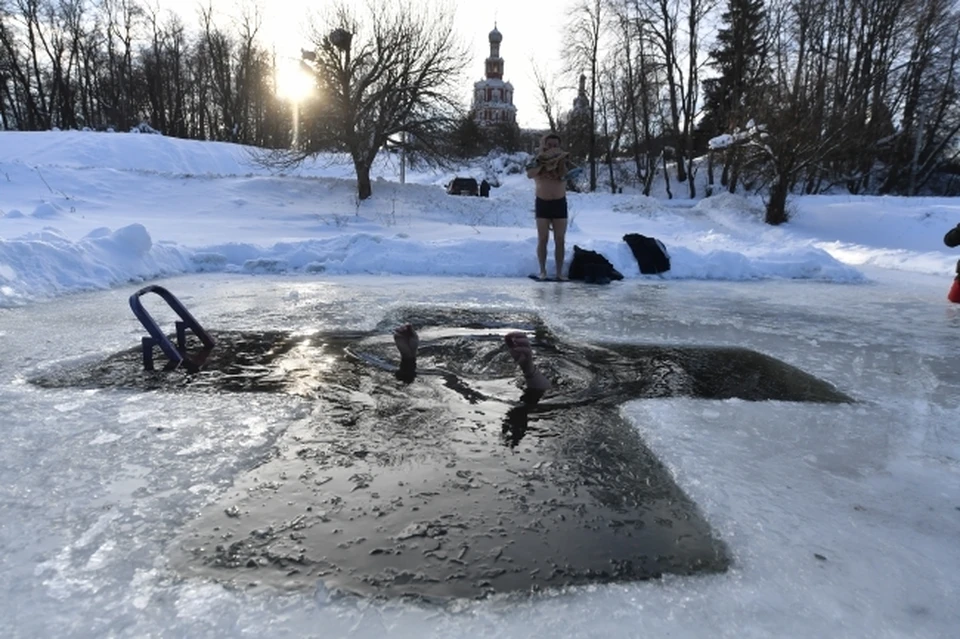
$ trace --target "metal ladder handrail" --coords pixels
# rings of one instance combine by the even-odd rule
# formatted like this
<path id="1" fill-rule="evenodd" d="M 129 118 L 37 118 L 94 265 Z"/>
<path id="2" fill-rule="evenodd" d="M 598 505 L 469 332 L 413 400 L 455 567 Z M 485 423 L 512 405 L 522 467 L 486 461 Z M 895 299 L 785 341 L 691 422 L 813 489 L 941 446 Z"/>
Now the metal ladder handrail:
<path id="1" fill-rule="evenodd" d="M 170 366 L 174 368 L 184 367 L 191 372 L 198 370 L 199 366 L 185 355 L 186 347 L 186 329 L 191 330 L 202 342 L 205 350 L 210 351 L 215 345 L 215 341 L 174 295 L 164 287 L 157 285 L 149 285 L 132 294 L 128 300 L 132 311 L 151 336 L 142 338 L 143 363 L 146 370 L 154 370 L 153 361 L 153 347 L 157 345 L 170 361 Z M 147 293 L 154 293 L 160 296 L 181 319 L 176 324 L 177 347 L 173 345 L 147 310 L 143 307 L 140 298 Z"/>

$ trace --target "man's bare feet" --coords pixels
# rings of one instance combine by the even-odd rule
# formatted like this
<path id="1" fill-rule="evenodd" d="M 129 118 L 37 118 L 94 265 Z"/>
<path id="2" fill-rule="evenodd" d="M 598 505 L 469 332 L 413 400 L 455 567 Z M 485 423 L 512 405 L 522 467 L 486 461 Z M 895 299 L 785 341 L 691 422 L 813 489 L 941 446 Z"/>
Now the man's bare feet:
<path id="1" fill-rule="evenodd" d="M 511 355 L 523 373 L 528 390 L 544 392 L 552 387 L 549 381 L 535 366 L 533 351 L 526 333 L 517 331 L 506 334 L 504 341 Z"/>
<path id="2" fill-rule="evenodd" d="M 411 324 L 405 324 L 398 327 L 394 330 L 394 340 L 400 354 L 402 361 L 415 361 L 419 344 L 419 338 L 415 330 Z"/>

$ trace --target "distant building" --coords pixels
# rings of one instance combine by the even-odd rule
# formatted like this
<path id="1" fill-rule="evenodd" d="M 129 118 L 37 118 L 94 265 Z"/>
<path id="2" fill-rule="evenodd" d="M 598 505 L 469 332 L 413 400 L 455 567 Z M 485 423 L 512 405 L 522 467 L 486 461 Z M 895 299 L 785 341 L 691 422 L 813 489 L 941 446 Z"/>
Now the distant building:
<path id="1" fill-rule="evenodd" d="M 588 112 L 590 106 L 585 87 L 586 77 L 583 73 L 579 78 L 579 87 L 577 96 L 573 103 L 573 112 Z"/>
<path id="2" fill-rule="evenodd" d="M 500 56 L 499 50 L 502 36 L 496 27 L 489 33 L 490 55 L 485 62 L 485 69 L 486 79 L 474 83 L 473 111 L 476 122 L 482 126 L 491 126 L 503 124 L 516 125 L 516 108 L 513 103 L 513 87 L 511 83 L 503 81 L 504 60 Z"/>
<path id="3" fill-rule="evenodd" d="M 592 118 L 591 120 L 590 101 L 585 87 L 586 77 L 582 73 L 579 79 L 579 87 L 577 95 L 573 102 L 573 106 L 565 118 L 566 140 L 566 148 L 577 161 L 588 158 L 591 141 Z"/>

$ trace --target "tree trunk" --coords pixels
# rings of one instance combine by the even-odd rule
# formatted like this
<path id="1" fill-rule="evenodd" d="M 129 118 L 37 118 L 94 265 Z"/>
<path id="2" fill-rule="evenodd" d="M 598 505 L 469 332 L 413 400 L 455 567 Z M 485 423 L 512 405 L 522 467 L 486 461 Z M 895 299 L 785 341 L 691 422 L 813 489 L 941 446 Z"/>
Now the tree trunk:
<path id="1" fill-rule="evenodd" d="M 707 179 L 708 179 L 705 196 L 709 197 L 714 194 L 714 185 L 715 181 L 714 172 L 714 151 L 708 151 L 707 174 Z"/>
<path id="2" fill-rule="evenodd" d="M 670 179 L 666 157 L 666 153 L 662 152 L 660 157 L 662 161 L 664 180 L 665 188 L 667 193 L 668 199 L 672 199 L 672 193 Z"/>
<path id="3" fill-rule="evenodd" d="M 728 191 L 732 194 L 736 193 L 739 181 L 741 161 L 739 149 L 733 148 L 730 152 L 728 165 L 725 167 L 726 183 Z M 729 167 L 729 173 L 726 172 Z"/>
<path id="4" fill-rule="evenodd" d="M 0 130 L 4 131 L 9 130 L 9 126 L 6 111 L 7 93 L 5 80 L 0 87 L 1 92 L 0 95 Z"/>
<path id="5" fill-rule="evenodd" d="M 368 199 L 372 194 L 372 188 L 370 178 L 370 171 L 371 165 L 360 161 L 354 161 L 357 178 L 358 197 L 360 201 Z"/>
<path id="6" fill-rule="evenodd" d="M 612 152 L 607 152 L 607 159 L 606 163 L 608 168 L 608 172 L 610 184 L 611 194 L 617 194 L 617 187 L 615 179 L 614 164 L 614 157 Z"/>
<path id="7" fill-rule="evenodd" d="M 772 225 L 778 225 L 788 221 L 788 217 L 786 213 L 786 201 L 789 190 L 789 182 L 787 176 L 782 172 L 772 186 L 770 192 L 770 198 L 767 204 L 765 215 L 765 223 Z"/>
<path id="8" fill-rule="evenodd" d="M 650 150 L 645 154 L 646 170 L 643 181 L 643 194 L 649 197 L 652 191 L 652 186 L 657 174 L 657 164 L 660 156 L 654 155 Z"/>

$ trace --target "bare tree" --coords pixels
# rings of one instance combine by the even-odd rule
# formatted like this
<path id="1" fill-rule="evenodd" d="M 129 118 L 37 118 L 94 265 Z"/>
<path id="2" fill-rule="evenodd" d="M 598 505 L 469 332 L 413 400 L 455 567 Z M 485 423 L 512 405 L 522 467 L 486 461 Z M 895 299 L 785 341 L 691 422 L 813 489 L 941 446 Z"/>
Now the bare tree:
<path id="1" fill-rule="evenodd" d="M 27 58 L 24 53 L 24 48 L 20 34 L 21 24 L 13 6 L 4 0 L 0 0 L 0 59 L 3 65 L 0 71 L 3 76 L 3 89 L 10 105 L 11 119 L 16 128 L 31 130 L 38 127 L 40 116 L 40 109 L 34 95 L 32 76 L 29 74 Z M 5 124 L 5 128 L 9 128 L 9 124 Z"/>
<path id="2" fill-rule="evenodd" d="M 849 127 L 845 147 L 852 152 L 842 155 L 831 168 L 852 192 L 870 189 L 873 183 L 875 171 L 888 140 L 893 140 L 894 128 L 891 107 L 893 103 L 893 89 L 900 74 L 898 58 L 905 36 L 901 28 L 902 16 L 908 4 L 901 0 L 857 0 L 851 7 L 848 16 L 837 13 L 833 23 L 850 25 L 842 30 L 836 48 L 837 69 L 835 85 L 837 98 L 834 110 L 848 109 L 854 113 L 855 120 Z"/>
<path id="3" fill-rule="evenodd" d="M 957 77 L 958 33 L 958 16 L 954 3 L 949 0 L 928 0 L 909 4 L 907 11 L 906 27 L 912 35 L 909 49 L 906 53 L 906 65 L 899 88 L 902 104 L 901 122 L 890 157 L 890 169 L 881 188 L 881 192 L 904 192 L 913 196 L 921 184 L 928 180 L 930 170 L 938 165 L 943 151 L 954 144 L 958 132 L 956 126 L 956 105 L 958 93 Z"/>
<path id="4" fill-rule="evenodd" d="M 237 117 L 235 78 L 232 65 L 236 47 L 235 36 L 215 25 L 212 6 L 201 10 L 201 22 L 203 29 L 201 40 L 201 55 L 206 58 L 205 74 L 200 77 L 209 91 L 211 101 L 203 107 L 207 112 L 211 132 L 215 139 L 222 140 L 237 141 L 239 124 Z"/>
<path id="5" fill-rule="evenodd" d="M 588 95 L 589 104 L 588 161 L 590 169 L 589 188 L 591 192 L 596 190 L 597 182 L 597 124 L 596 120 L 597 100 L 597 90 L 601 49 L 601 39 L 605 32 L 604 25 L 606 7 L 603 0 L 580 0 L 573 8 L 568 28 L 570 40 L 570 45 L 564 49 L 565 64 L 567 72 L 574 77 L 585 74 L 590 84 Z"/>
<path id="6" fill-rule="evenodd" d="M 738 138 L 746 147 L 744 171 L 755 179 L 757 189 L 767 194 L 765 222 L 775 225 L 788 221 L 787 198 L 805 177 L 828 161 L 843 147 L 845 130 L 850 120 L 824 118 L 825 104 L 824 84 L 826 80 L 822 59 L 830 58 L 827 50 L 820 47 L 829 17 L 824 11 L 820 0 L 786 0 L 773 6 L 772 15 L 777 36 L 773 46 L 775 79 L 768 88 L 768 100 L 763 104 L 754 106 L 757 125 Z"/>
<path id="7" fill-rule="evenodd" d="M 0 26 L 0 44 L 8 51 L 11 70 L 19 85 L 17 93 L 25 103 L 24 123 L 29 130 L 50 128 L 51 120 L 48 94 L 44 75 L 41 70 L 40 17 L 40 4 L 38 0 L 12 0 L 0 6 L 5 19 Z"/>
<path id="8" fill-rule="evenodd" d="M 629 106 L 624 94 L 625 83 L 618 63 L 616 50 L 612 50 L 600 67 L 600 80 L 598 84 L 598 106 L 599 124 L 602 134 L 601 138 L 604 162 L 607 167 L 609 186 L 612 194 L 618 192 L 616 165 L 623 135 L 628 125 L 629 115 Z"/>
<path id="9" fill-rule="evenodd" d="M 235 130 L 234 139 L 239 142 L 250 143 L 257 141 L 257 129 L 262 100 L 260 99 L 261 79 L 266 75 L 265 52 L 258 46 L 258 35 L 261 24 L 261 17 L 256 9 L 245 10 L 235 30 L 238 35 L 236 51 L 233 60 L 233 69 L 235 90 L 232 105 Z"/>
<path id="10" fill-rule="evenodd" d="M 345 4 L 338 5 L 314 33 L 315 49 L 304 54 L 306 63 L 316 74 L 323 102 L 310 119 L 313 130 L 297 153 L 301 159 L 325 149 L 338 149 L 348 152 L 356 171 L 358 195 L 361 200 L 369 198 L 372 193 L 370 170 L 379 151 L 392 139 L 427 158 L 446 154 L 446 141 L 462 113 L 455 89 L 468 60 L 466 51 L 452 31 L 452 14 L 441 7 L 427 7 L 412 0 L 371 0 L 362 19 L 355 16 Z"/>
<path id="11" fill-rule="evenodd" d="M 532 65 L 532 70 L 539 100 L 539 105 L 547 119 L 549 127 L 552 132 L 560 133 L 559 120 L 559 108 L 555 91 L 541 69 L 534 62 Z"/>
<path id="12" fill-rule="evenodd" d="M 5 23 L 6 19 L 4 12 L 0 9 L 0 130 L 12 129 L 18 103 L 13 94 L 14 80 L 12 76 L 13 63 L 9 51 L 4 45 L 4 35 L 7 28 Z"/>
<path id="13" fill-rule="evenodd" d="M 136 0 L 100 0 L 105 23 L 106 60 L 107 66 L 105 77 L 100 80 L 101 105 L 110 124 L 124 129 L 137 123 L 137 86 L 134 61 L 135 57 L 134 41 L 143 19 L 143 9 Z"/>
<path id="14" fill-rule="evenodd" d="M 707 64 L 700 49 L 700 41 L 702 26 L 706 16 L 716 7 L 716 0 L 687 0 L 687 43 L 686 52 L 687 62 L 686 83 L 681 85 L 681 99 L 682 129 L 679 143 L 683 148 L 683 154 L 678 156 L 678 163 L 686 159 L 687 163 L 685 172 L 688 176 L 688 193 L 690 198 L 696 197 L 695 169 L 694 154 L 695 156 L 694 123 L 700 113 L 701 105 L 699 95 L 701 70 Z"/>
<path id="15" fill-rule="evenodd" d="M 30 9 L 23 14 L 28 17 L 28 31 L 33 31 L 35 40 L 45 56 L 37 76 L 43 80 L 37 84 L 44 89 L 47 96 L 46 110 L 49 125 L 70 128 L 77 127 L 76 113 L 73 107 L 73 95 L 76 90 L 74 75 L 78 61 L 79 43 L 82 37 L 82 23 L 84 19 L 85 3 L 80 0 L 60 0 L 56 2 L 23 2 L 22 6 Z"/>
<path id="16" fill-rule="evenodd" d="M 638 116 L 642 124 L 642 137 L 635 142 L 643 147 L 645 159 L 644 171 L 641 177 L 644 195 L 650 195 L 657 172 L 658 161 L 664 156 L 664 132 L 668 130 L 667 120 L 662 112 L 662 103 L 658 98 L 663 84 L 664 66 L 663 61 L 656 55 L 650 32 L 655 27 L 647 21 L 639 18 L 633 22 L 637 31 L 636 82 Z M 669 174 L 664 173 L 664 178 L 669 191 Z"/>
<path id="17" fill-rule="evenodd" d="M 636 178 L 643 183 L 649 167 L 645 163 L 646 154 L 642 153 L 643 139 L 641 128 L 641 118 L 648 88 L 647 79 L 640 73 L 645 63 L 643 42 L 639 38 L 639 24 L 633 12 L 636 6 L 633 0 L 608 0 L 611 20 L 611 31 L 615 34 L 612 53 L 622 74 L 622 96 L 626 130 L 628 135 L 630 152 L 634 162 Z"/>
<path id="18" fill-rule="evenodd" d="M 680 9 L 682 0 L 636 0 L 640 5 L 638 12 L 648 23 L 648 27 L 644 32 L 661 57 L 666 88 L 666 100 L 669 118 L 669 132 L 676 160 L 677 178 L 682 182 L 687 179 L 683 153 L 686 145 L 682 143 L 682 107 L 683 73 L 679 50 L 680 20 Z"/>

